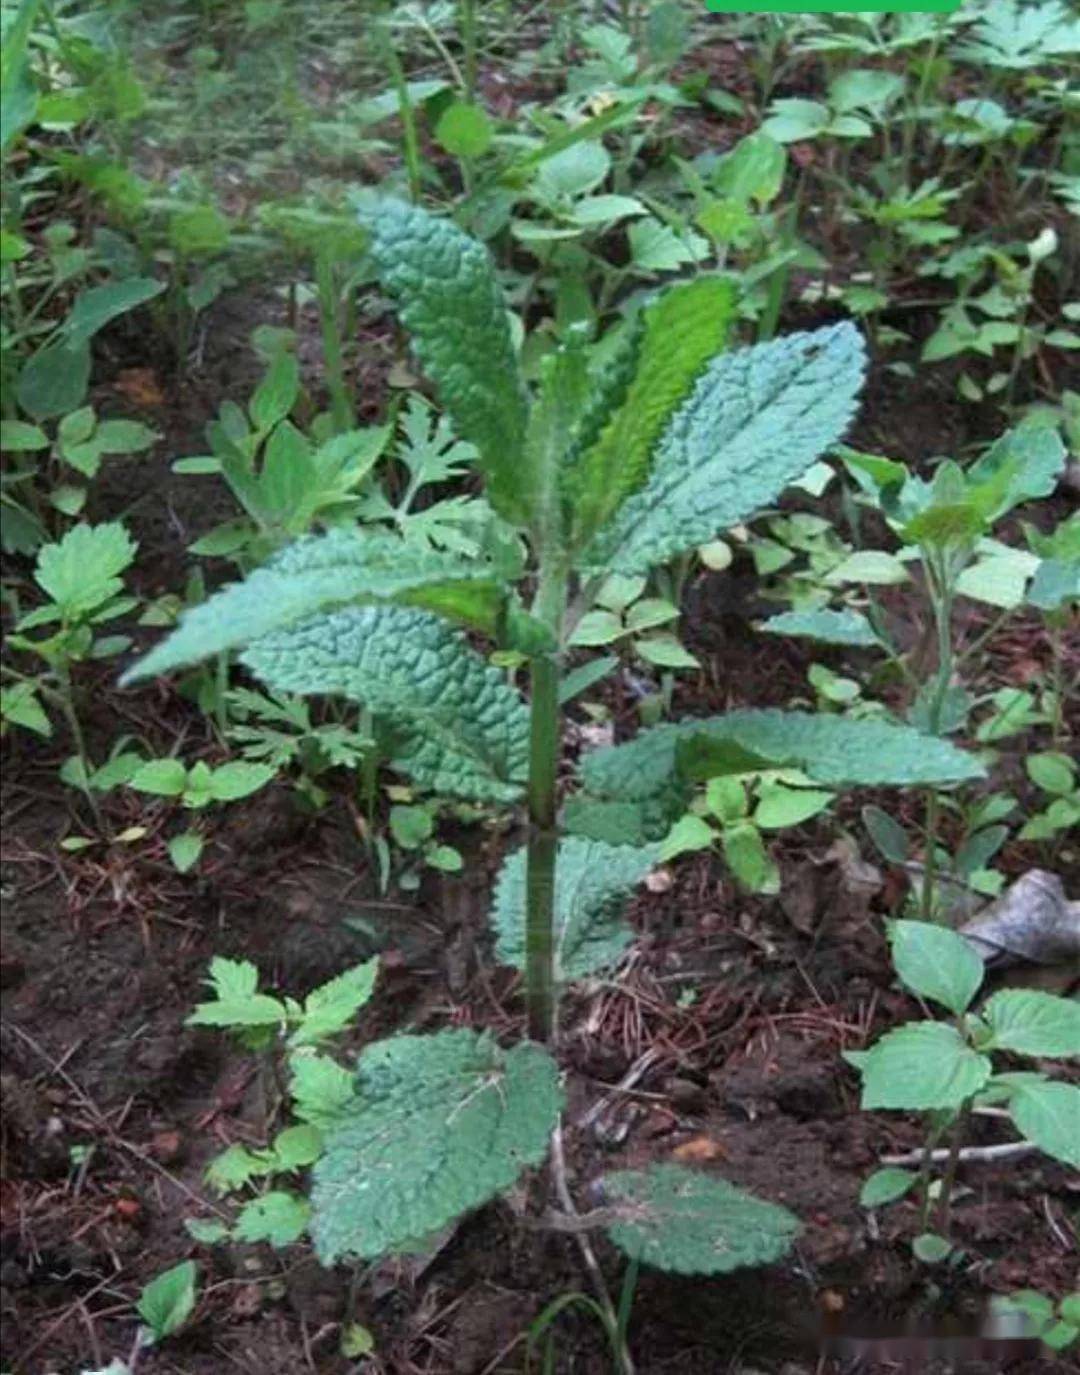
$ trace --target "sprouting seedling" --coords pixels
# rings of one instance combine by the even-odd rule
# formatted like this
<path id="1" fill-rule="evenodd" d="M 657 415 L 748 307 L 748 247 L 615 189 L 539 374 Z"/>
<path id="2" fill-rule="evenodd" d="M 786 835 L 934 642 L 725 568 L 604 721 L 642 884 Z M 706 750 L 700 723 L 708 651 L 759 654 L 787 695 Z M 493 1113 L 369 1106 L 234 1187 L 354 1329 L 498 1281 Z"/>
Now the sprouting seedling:
<path id="1" fill-rule="evenodd" d="M 1080 1167 L 1080 1088 L 1036 1071 L 997 1070 L 991 1057 L 1004 1053 L 1042 1059 L 1080 1059 L 1080 1003 L 1033 989 L 1003 989 L 986 998 L 975 1012 L 970 1011 L 984 978 L 983 962 L 963 936 L 932 923 L 902 920 L 889 923 L 893 963 L 901 982 L 914 994 L 947 1009 L 953 1019 L 912 1021 L 883 1035 L 868 1051 L 846 1053 L 845 1058 L 861 1072 L 863 1107 L 923 1112 L 928 1116 L 927 1140 L 918 1174 L 893 1166 L 873 1173 L 863 1187 L 862 1202 L 873 1207 L 898 1199 L 916 1187 L 920 1192 L 920 1231 L 914 1242 L 915 1254 L 927 1261 L 942 1260 L 952 1249 L 946 1238 L 950 1200 L 971 1116 L 982 1107 L 1003 1103 L 1025 1142 L 1068 1164 Z M 944 1172 L 939 1185 L 936 1230 L 928 1230 L 933 1199 L 932 1178 L 934 1162 L 944 1159 Z M 937 1152 L 937 1143 L 947 1137 L 948 1146 Z"/>
<path id="2" fill-rule="evenodd" d="M 559 983 L 613 962 L 631 937 L 621 910 L 698 779 L 785 767 L 828 785 L 917 783 L 978 777 L 982 766 L 949 743 L 897 724 L 753 709 L 644 731 L 632 743 L 586 756 L 579 775 L 585 791 L 566 805 L 561 839 L 557 792 L 564 649 L 598 585 L 613 572 L 633 577 L 700 546 L 770 502 L 840 436 L 852 417 L 865 365 L 859 333 L 847 323 L 727 353 L 735 297 L 729 282 L 708 276 L 670 288 L 645 305 L 608 365 L 590 372 L 591 350 L 576 333 L 544 360 L 534 392 L 523 381 L 490 257 L 451 224 L 398 201 L 366 197 L 357 206 L 370 238 L 370 256 L 460 437 L 473 445 L 494 516 L 474 558 L 421 547 L 388 532 L 341 529 L 302 539 L 186 615 L 177 630 L 127 673 L 130 682 L 239 647 L 243 664 L 273 691 L 339 694 L 362 701 L 394 739 L 393 766 L 436 794 L 502 806 L 527 804 L 528 845 L 507 858 L 494 905 L 502 957 L 524 967 L 529 1040 L 506 1049 L 484 1034 L 463 1030 L 396 1036 L 367 1047 L 359 1058 L 357 1101 L 315 1169 L 312 1231 L 323 1261 L 392 1252 L 497 1195 L 543 1158 L 563 1100 L 556 1063 L 540 1043 L 552 1040 Z M 688 1272 L 758 1262 L 787 1248 L 791 1224 L 770 1213 L 762 1251 L 699 1246 L 690 1215 L 714 1219 L 726 1204 L 692 1173 L 621 1176 L 620 1189 L 637 1217 L 670 1220 L 670 1245 L 655 1249 L 652 1231 L 620 1223 L 610 1234 L 630 1255 Z M 528 703 L 469 643 L 461 626 L 528 661 Z M 362 1184 L 374 1170 L 380 1179 L 378 1213 Z M 470 1094 L 496 1072 L 501 1094 Z M 446 1179 L 445 1189 L 417 1188 L 419 1179 Z"/>

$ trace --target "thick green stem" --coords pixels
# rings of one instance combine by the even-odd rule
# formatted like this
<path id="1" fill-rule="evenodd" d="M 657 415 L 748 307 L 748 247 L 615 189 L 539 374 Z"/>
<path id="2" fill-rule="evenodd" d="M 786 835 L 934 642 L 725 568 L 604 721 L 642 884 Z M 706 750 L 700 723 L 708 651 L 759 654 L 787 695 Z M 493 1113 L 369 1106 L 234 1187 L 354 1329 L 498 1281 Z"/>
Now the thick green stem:
<path id="1" fill-rule="evenodd" d="M 941 733 L 945 702 L 953 672 L 953 651 L 951 634 L 952 594 L 950 571 L 943 557 L 940 567 L 928 562 L 934 588 L 933 604 L 936 623 L 938 647 L 938 674 L 929 714 L 930 733 L 936 736 Z M 937 828 L 939 809 L 937 792 L 932 787 L 927 794 L 925 850 L 920 909 L 922 919 L 927 922 L 933 919 L 934 899 L 937 875 Z"/>
<path id="2" fill-rule="evenodd" d="M 542 1043 L 550 1040 L 554 1034 L 555 996 L 553 967 L 555 874 L 557 850 L 556 789 L 560 737 L 559 702 L 559 645 L 566 605 L 567 577 L 560 560 L 543 564 L 532 613 L 550 627 L 557 645 L 554 652 L 535 656 L 531 662 L 530 747 L 528 791 L 529 835 L 526 862 L 526 994 L 529 1036 Z"/>
<path id="3" fill-rule="evenodd" d="M 554 895 L 557 842 L 556 817 L 556 780 L 558 753 L 558 666 L 554 656 L 537 656 L 531 663 L 530 763 L 528 793 L 529 831 L 526 866 L 526 990 L 529 1036 L 542 1043 L 553 1038 L 555 1005 L 553 963 L 554 933 Z"/>
<path id="4" fill-rule="evenodd" d="M 378 37 L 398 100 L 402 128 L 403 152 L 407 172 L 410 198 L 414 203 L 419 203 L 421 195 L 421 161 L 415 116 L 404 71 L 389 34 L 380 27 L 378 31 Z"/>
<path id="5" fill-rule="evenodd" d="M 80 768 L 80 786 L 99 829 L 102 822 L 101 812 L 90 782 L 91 767 L 83 733 L 74 702 L 73 689 L 69 668 L 66 662 L 60 662 L 56 668 L 59 689 L 57 694 L 74 744 Z"/>
<path id="6" fill-rule="evenodd" d="M 340 434 L 354 428 L 355 418 L 345 378 L 342 341 L 339 318 L 339 302 L 334 283 L 333 263 L 327 253 L 318 254 L 316 262 L 316 277 L 326 377 L 331 399 L 331 410 L 335 433 Z"/>

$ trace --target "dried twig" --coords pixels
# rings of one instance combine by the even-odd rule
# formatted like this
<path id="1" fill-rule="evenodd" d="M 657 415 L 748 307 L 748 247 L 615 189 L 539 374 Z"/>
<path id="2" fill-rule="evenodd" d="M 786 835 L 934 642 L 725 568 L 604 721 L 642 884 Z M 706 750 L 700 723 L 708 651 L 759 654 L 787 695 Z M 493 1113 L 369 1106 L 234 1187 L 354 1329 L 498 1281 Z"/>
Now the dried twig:
<path id="1" fill-rule="evenodd" d="M 956 1158 L 959 1163 L 976 1162 L 985 1162 L 1018 1157 L 1036 1152 L 1039 1148 L 1029 1141 L 1019 1141 L 986 1146 L 973 1146 L 960 1148 Z M 923 1148 L 894 1155 L 880 1156 L 880 1164 L 892 1166 L 901 1166 L 921 1163 L 927 1158 Z M 941 1148 L 930 1151 L 928 1158 L 931 1163 L 941 1163 L 949 1160 L 950 1148 Z"/>

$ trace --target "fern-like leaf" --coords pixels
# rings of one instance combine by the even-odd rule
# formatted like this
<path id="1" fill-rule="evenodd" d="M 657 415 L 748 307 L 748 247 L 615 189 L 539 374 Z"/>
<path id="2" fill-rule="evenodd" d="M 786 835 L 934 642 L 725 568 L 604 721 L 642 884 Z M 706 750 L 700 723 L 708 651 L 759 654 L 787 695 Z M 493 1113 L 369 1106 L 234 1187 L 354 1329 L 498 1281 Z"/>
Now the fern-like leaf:
<path id="1" fill-rule="evenodd" d="M 623 917 L 627 899 L 656 862 L 656 851 L 649 847 L 616 846 L 570 836 L 559 843 L 555 873 L 554 958 L 555 978 L 561 982 L 582 978 L 617 962 L 632 939 L 632 932 Z M 497 933 L 497 958 L 521 969 L 525 968 L 526 852 L 521 848 L 507 857 L 496 884 L 492 919 Z"/>
<path id="2" fill-rule="evenodd" d="M 469 645 L 464 636 L 430 613 L 391 606 L 373 606 L 326 613 L 261 638 L 241 655 L 242 662 L 274 691 L 342 695 L 362 702 L 392 728 L 395 764 L 421 784 L 443 794 L 481 801 L 511 802 L 519 797 L 527 769 L 528 717 L 523 699 Z"/>
<path id="3" fill-rule="evenodd" d="M 428 549 L 386 532 L 340 529 L 325 534 L 303 537 L 251 573 L 244 581 L 232 584 L 185 613 L 178 628 L 124 674 L 123 683 L 163 673 L 229 649 L 251 643 L 276 630 L 286 628 L 318 612 L 354 603 L 389 602 L 429 608 L 494 634 L 503 600 L 502 571 L 488 563 Z"/>
<path id="4" fill-rule="evenodd" d="M 526 425 L 526 397 L 510 335 L 505 299 L 496 281 L 492 261 L 486 249 L 451 223 L 397 199 L 368 195 L 357 199 L 360 222 L 370 231 L 370 252 L 381 283 L 397 304 L 423 369 L 434 383 L 460 437 L 476 445 L 491 504 L 509 520 L 526 525 L 530 512 L 519 480 Z"/>
<path id="5" fill-rule="evenodd" d="M 607 1226 L 610 1239 L 631 1258 L 663 1270 L 684 1274 L 720 1274 L 746 1267 L 766 1265 L 787 1254 L 800 1230 L 799 1219 L 782 1207 L 761 1200 L 720 1179 L 673 1164 L 651 1166 L 646 1170 L 614 1173 L 603 1178 L 604 1194 L 616 1208 L 625 1208 L 626 1218 Z"/>
<path id="6" fill-rule="evenodd" d="M 625 501 L 587 547 L 579 562 L 584 569 L 638 574 L 708 540 L 757 512 L 803 474 L 829 445 L 841 437 L 852 417 L 865 366 L 865 351 L 860 334 L 846 323 L 720 355 L 706 370 L 659 440 L 647 483 Z"/>
<path id="7" fill-rule="evenodd" d="M 340 1124 L 327 1135 L 325 1153 L 314 1169 L 311 1231 L 319 1259 L 328 1266 L 343 1258 L 371 1258 L 408 1249 L 464 1212 L 479 1207 L 514 1184 L 524 1170 L 542 1161 L 563 1100 L 557 1067 L 546 1051 L 526 1041 L 504 1052 L 491 1037 L 462 1029 L 428 1035 L 396 1035 L 365 1048 L 357 1065 L 356 1096 Z"/>

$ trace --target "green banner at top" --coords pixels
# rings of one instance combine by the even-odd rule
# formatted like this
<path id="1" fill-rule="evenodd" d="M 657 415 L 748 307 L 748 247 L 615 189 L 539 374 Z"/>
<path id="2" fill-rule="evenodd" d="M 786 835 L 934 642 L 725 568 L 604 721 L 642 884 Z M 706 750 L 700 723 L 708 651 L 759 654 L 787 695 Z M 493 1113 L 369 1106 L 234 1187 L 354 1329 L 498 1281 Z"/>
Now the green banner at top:
<path id="1" fill-rule="evenodd" d="M 720 13 L 775 13 L 779 14 L 818 13 L 939 13 L 952 12 L 959 8 L 961 0 L 706 0 L 706 9 Z"/>

